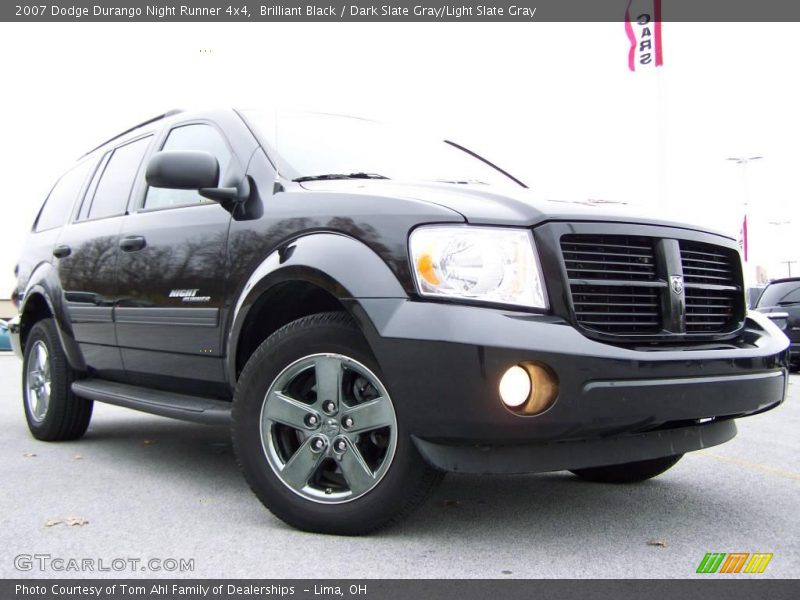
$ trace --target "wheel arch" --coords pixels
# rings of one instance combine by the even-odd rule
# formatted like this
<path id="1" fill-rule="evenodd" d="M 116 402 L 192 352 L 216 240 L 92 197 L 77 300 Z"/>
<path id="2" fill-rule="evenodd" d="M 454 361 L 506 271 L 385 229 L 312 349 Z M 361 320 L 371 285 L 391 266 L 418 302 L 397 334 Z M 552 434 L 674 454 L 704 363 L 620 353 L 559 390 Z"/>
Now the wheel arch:
<path id="1" fill-rule="evenodd" d="M 229 384 L 233 388 L 250 355 L 270 334 L 291 321 L 319 312 L 340 311 L 349 313 L 362 331 L 374 327 L 368 313 L 359 309 L 359 299 L 380 297 L 407 298 L 406 294 L 393 272 L 378 254 L 362 242 L 341 234 L 324 232 L 309 235 L 290 241 L 271 254 L 258 265 L 241 288 L 231 313 L 226 343 L 227 353 L 226 367 Z"/>
<path id="2" fill-rule="evenodd" d="M 55 323 L 59 339 L 71 368 L 78 370 L 86 370 L 86 365 L 84 359 L 73 333 L 70 319 L 67 313 L 62 291 L 56 270 L 50 263 L 42 263 L 32 272 L 20 303 L 19 312 L 20 347 L 23 352 L 29 332 L 37 322 L 45 318 L 52 318 Z"/>

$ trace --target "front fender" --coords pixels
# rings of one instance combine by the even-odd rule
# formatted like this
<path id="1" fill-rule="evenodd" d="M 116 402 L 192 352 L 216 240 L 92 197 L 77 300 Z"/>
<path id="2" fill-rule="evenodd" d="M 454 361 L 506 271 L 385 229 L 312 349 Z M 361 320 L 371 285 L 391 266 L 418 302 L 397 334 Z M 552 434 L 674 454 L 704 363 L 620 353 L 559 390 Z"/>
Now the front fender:
<path id="1" fill-rule="evenodd" d="M 249 312 L 262 295 L 278 284 L 294 281 L 311 283 L 325 290 L 349 306 L 348 300 L 368 298 L 407 298 L 407 294 L 387 264 L 367 245 L 351 237 L 337 233 L 323 232 L 304 236 L 286 243 L 263 260 L 254 270 L 237 294 L 231 315 L 226 343 L 227 371 L 230 384 L 235 385 L 236 353 L 241 333 Z"/>
<path id="2" fill-rule="evenodd" d="M 36 296 L 40 296 L 44 299 L 55 322 L 60 341 L 70 366 L 77 370 L 86 370 L 86 364 L 75 337 L 57 271 L 52 264 L 44 262 L 37 266 L 33 271 L 24 290 L 19 309 L 21 329 L 26 329 L 25 316 L 29 301 Z"/>

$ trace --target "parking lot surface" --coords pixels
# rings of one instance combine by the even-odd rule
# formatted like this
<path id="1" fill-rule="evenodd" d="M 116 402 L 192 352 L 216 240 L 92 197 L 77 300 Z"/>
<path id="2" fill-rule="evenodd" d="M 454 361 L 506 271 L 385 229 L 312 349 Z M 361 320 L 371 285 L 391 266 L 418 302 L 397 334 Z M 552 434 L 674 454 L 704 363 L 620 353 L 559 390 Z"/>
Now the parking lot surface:
<path id="1" fill-rule="evenodd" d="M 373 536 L 357 538 L 332 537 L 298 532 L 283 524 L 262 507 L 238 473 L 226 429 L 184 423 L 99 404 L 86 437 L 76 442 L 48 444 L 34 440 L 27 431 L 21 405 L 19 360 L 8 354 L 0 354 L 0 463 L 3 469 L 0 490 L 0 577 L 46 577 L 447 578 L 632 577 L 637 578 L 692 577 L 706 552 L 765 552 L 775 554 L 763 575 L 706 575 L 702 577 L 797 577 L 800 558 L 800 376 L 792 375 L 787 403 L 769 413 L 739 421 L 739 435 L 730 443 L 688 455 L 674 469 L 652 481 L 630 487 L 584 483 L 567 473 L 517 476 L 449 475 L 425 506 L 401 524 Z M 82 572 L 15 568 L 15 557 L 35 554 L 64 559 L 90 559 L 96 568 L 109 567 L 114 559 L 166 560 L 194 559 L 194 571 L 172 572 L 153 570 Z"/>

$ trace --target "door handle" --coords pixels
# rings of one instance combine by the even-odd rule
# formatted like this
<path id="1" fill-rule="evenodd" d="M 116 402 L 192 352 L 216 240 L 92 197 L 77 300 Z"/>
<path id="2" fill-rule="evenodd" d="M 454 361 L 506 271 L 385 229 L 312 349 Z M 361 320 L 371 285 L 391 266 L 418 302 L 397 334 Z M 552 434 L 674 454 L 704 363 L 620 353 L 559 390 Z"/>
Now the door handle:
<path id="1" fill-rule="evenodd" d="M 141 236 L 129 236 L 122 239 L 119 243 L 119 247 L 125 252 L 134 252 L 143 249 L 146 245 L 146 241 L 145 237 Z"/>
<path id="2" fill-rule="evenodd" d="M 53 256 L 57 258 L 64 258 L 68 257 L 71 253 L 71 247 L 67 245 L 59 245 L 54 248 L 52 252 Z"/>

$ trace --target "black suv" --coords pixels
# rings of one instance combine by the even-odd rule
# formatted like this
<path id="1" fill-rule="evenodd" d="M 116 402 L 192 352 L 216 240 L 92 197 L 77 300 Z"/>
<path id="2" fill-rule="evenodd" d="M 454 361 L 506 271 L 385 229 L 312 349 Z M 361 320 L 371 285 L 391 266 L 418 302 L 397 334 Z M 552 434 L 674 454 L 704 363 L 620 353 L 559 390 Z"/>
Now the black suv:
<path id="1" fill-rule="evenodd" d="M 758 298 L 755 309 L 768 315 L 790 340 L 790 365 L 795 370 L 800 370 L 800 278 L 786 278 L 771 281 Z"/>
<path id="2" fill-rule="evenodd" d="M 342 534 L 364 533 L 397 520 L 422 501 L 444 472 L 513 473 L 570 470 L 586 480 L 625 483 L 649 479 L 674 465 L 684 453 L 724 442 L 736 435 L 735 418 L 765 411 L 783 402 L 787 380 L 787 339 L 764 315 L 746 313 L 741 264 L 735 240 L 693 226 L 616 213 L 597 205 L 537 200 L 518 179 L 453 141 L 427 142 L 408 131 L 350 117 L 222 110 L 196 113 L 172 112 L 137 126 L 86 154 L 57 181 L 36 219 L 18 267 L 17 317 L 11 324 L 13 343 L 23 361 L 23 406 L 32 435 L 41 440 L 74 440 L 86 432 L 94 400 L 200 423 L 231 424 L 235 455 L 253 491 L 276 516 L 301 529 Z"/>

